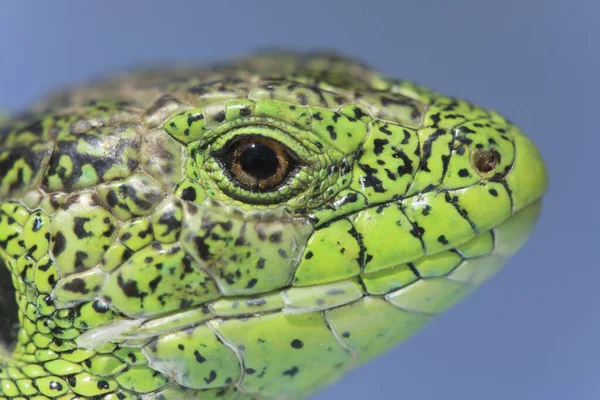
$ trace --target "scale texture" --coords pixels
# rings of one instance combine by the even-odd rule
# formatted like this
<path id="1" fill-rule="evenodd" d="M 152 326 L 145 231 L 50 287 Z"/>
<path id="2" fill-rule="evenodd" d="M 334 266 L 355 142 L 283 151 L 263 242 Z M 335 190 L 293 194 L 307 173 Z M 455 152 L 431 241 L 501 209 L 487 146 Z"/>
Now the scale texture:
<path id="1" fill-rule="evenodd" d="M 306 397 L 341 378 L 347 371 L 396 346 L 494 274 L 525 242 L 536 222 L 547 181 L 539 151 L 516 126 L 497 113 L 456 98 L 446 97 L 411 82 L 386 77 L 353 60 L 330 54 L 267 53 L 207 68 L 158 68 L 122 75 L 56 95 L 28 112 L 0 121 L 0 308 L 3 324 L 0 336 L 0 399 L 293 399 Z"/>

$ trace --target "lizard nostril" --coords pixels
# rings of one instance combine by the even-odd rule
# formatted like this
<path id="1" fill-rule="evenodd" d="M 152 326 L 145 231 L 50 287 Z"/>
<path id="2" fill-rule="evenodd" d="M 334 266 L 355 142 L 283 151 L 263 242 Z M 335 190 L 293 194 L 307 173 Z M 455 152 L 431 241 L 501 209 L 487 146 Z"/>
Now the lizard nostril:
<path id="1" fill-rule="evenodd" d="M 494 151 L 489 151 L 479 150 L 474 152 L 472 156 L 472 161 L 474 166 L 478 171 L 483 173 L 487 173 L 493 170 L 499 161 L 499 154 Z"/>

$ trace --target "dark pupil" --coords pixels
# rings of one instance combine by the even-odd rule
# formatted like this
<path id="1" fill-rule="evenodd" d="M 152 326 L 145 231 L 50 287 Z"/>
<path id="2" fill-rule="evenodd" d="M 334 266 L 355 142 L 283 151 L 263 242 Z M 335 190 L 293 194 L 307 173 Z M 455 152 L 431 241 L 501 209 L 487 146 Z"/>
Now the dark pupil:
<path id="1" fill-rule="evenodd" d="M 257 143 L 253 143 L 246 147 L 242 153 L 240 159 L 240 166 L 246 173 L 260 180 L 269 178 L 276 174 L 279 166 L 279 162 L 276 153 L 269 147 L 263 144 Z"/>

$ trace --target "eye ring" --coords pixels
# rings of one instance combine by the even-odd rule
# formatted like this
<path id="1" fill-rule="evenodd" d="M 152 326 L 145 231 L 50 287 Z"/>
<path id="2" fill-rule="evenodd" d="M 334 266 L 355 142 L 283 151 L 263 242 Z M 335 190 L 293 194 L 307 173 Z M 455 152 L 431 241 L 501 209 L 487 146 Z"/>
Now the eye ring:
<path id="1" fill-rule="evenodd" d="M 287 147 L 276 140 L 265 136 L 248 134 L 250 135 L 241 135 L 231 140 L 218 152 L 214 154 L 233 181 L 243 188 L 256 192 L 265 192 L 274 191 L 290 177 L 298 164 L 297 158 Z"/>

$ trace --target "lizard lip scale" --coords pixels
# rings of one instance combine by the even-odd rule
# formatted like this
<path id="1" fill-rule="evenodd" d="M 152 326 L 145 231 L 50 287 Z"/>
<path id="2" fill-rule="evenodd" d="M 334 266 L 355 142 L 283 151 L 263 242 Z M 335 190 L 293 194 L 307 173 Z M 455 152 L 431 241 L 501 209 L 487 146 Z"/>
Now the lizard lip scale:
<path id="1" fill-rule="evenodd" d="M 545 167 L 538 150 L 519 128 L 496 112 L 436 92 L 412 82 L 390 78 L 342 56 L 329 54 L 265 53 L 216 67 L 153 69 L 110 78 L 48 100 L 37 110 L 0 122 L 0 310 L 8 322 L 0 333 L 0 399 L 22 398 L 51 399 L 300 399 L 336 382 L 349 371 L 399 344 L 488 279 L 526 242 L 537 221 L 547 183 Z"/>

